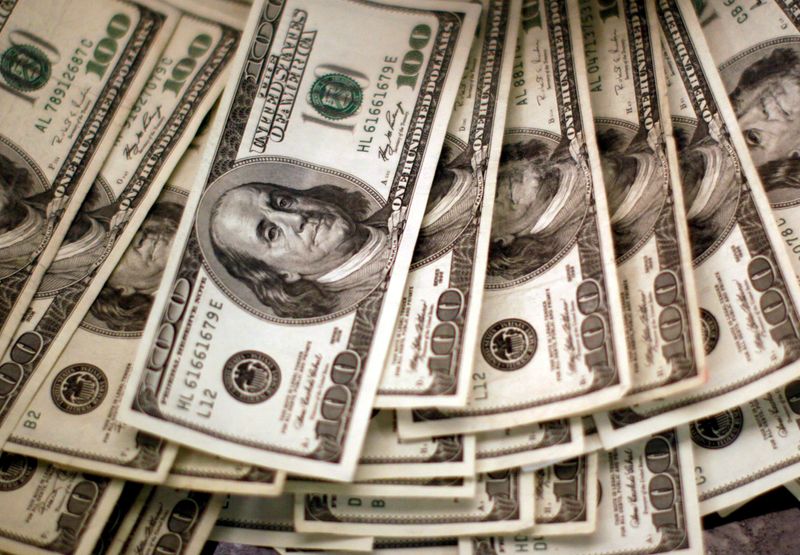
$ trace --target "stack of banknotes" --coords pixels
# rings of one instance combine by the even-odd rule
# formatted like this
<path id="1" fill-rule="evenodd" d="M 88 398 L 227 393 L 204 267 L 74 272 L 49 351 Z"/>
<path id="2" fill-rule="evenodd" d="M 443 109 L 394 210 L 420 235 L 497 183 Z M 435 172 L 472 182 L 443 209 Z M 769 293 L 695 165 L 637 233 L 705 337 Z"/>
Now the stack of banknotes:
<path id="1" fill-rule="evenodd" d="M 542 552 L 568 554 L 703 553 L 701 516 L 727 511 L 783 483 L 800 492 L 800 7 L 790 0 L 0 0 L 0 552 L 19 554 L 195 554 L 211 539 L 295 551 L 481 555 Z"/>

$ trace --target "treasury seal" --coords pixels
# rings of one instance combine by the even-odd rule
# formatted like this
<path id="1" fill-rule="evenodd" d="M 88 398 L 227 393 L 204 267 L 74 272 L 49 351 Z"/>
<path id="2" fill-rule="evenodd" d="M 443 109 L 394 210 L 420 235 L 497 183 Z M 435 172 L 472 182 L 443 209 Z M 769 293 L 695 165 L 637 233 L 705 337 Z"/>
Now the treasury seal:
<path id="1" fill-rule="evenodd" d="M 31 45 L 20 44 L 9 48 L 0 56 L 0 72 L 8 85 L 18 91 L 25 92 L 37 90 L 43 87 L 49 80 L 51 73 L 51 65 L 46 55 L 38 48 Z"/>
<path id="2" fill-rule="evenodd" d="M 486 330 L 481 340 L 481 352 L 487 363 L 494 368 L 503 371 L 514 371 L 524 366 L 531 360 L 537 349 L 537 335 L 532 326 L 525 321 L 511 318 L 499 321 Z"/>
<path id="3" fill-rule="evenodd" d="M 693 442 L 700 447 L 708 449 L 721 449 L 730 445 L 736 440 L 742 431 L 744 422 L 742 410 L 738 407 L 733 409 L 725 411 L 697 421 L 690 425 L 690 432 Z"/>
<path id="4" fill-rule="evenodd" d="M 281 371 L 276 362 L 266 354 L 254 351 L 242 351 L 229 358 L 223 369 L 223 384 L 230 395 L 241 402 L 249 404 L 261 403 L 272 397 L 279 387 L 281 379 Z"/>
<path id="5" fill-rule="evenodd" d="M 93 410 L 103 402 L 108 390 L 108 382 L 106 377 L 100 369 L 90 364 L 75 364 L 65 368 L 58 373 L 51 387 L 51 394 L 54 404 L 65 413 L 76 415 L 85 414 Z"/>
<path id="6" fill-rule="evenodd" d="M 352 115 L 360 108 L 363 98 L 363 91 L 355 80 L 342 74 L 333 73 L 321 76 L 314 82 L 309 93 L 309 103 L 324 117 L 334 120 L 342 119 Z"/>
<path id="7" fill-rule="evenodd" d="M 0 455 L 0 491 L 12 491 L 20 488 L 26 484 L 31 478 L 37 467 L 37 460 L 33 458 L 21 455 L 4 452 Z"/>
<path id="8" fill-rule="evenodd" d="M 710 354 L 716 346 L 719 340 L 719 325 L 712 313 L 705 309 L 701 308 L 700 310 L 701 324 L 701 330 L 703 341 L 705 354 Z"/>

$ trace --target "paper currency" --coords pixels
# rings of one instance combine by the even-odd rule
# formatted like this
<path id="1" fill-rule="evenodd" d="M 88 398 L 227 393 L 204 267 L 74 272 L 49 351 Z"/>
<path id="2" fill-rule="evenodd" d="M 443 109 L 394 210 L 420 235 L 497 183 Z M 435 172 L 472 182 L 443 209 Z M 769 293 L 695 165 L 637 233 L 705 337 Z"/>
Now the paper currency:
<path id="1" fill-rule="evenodd" d="M 138 555 L 144 553 L 168 553 L 176 555 L 192 555 L 200 553 L 207 540 L 213 526 L 222 507 L 223 497 L 205 493 L 194 492 L 163 487 L 146 487 L 140 494 L 121 523 L 116 535 L 106 553 L 110 555 Z"/>
<path id="2" fill-rule="evenodd" d="M 9 553 L 20 554 L 67 553 L 79 555 L 88 555 L 92 550 L 121 493 L 123 485 L 122 481 L 66 470 L 33 458 L 2 452 L 0 456 L 0 503 L 4 510 L 0 511 L 0 550 Z"/>
<path id="3" fill-rule="evenodd" d="M 0 95 L 2 102 L 3 133 L 0 137 L 0 185 L 2 189 L 0 233 L 0 354 L 5 352 L 61 242 L 147 80 L 177 22 L 177 13 L 164 3 L 147 0 L 20 0 L 4 4 L 0 25 Z M 14 345 L 12 361 L 1 365 L 0 411 L 4 414 L 18 384 L 27 377 L 23 366 L 41 342 L 23 343 Z"/>
<path id="4" fill-rule="evenodd" d="M 752 159 L 760 176 L 795 273 L 800 273 L 800 197 L 794 171 L 798 164 L 795 159 L 800 151 L 800 129 L 797 122 L 800 76 L 800 16 L 792 0 L 765 0 L 751 5 L 744 5 L 736 14 L 722 1 L 695 4 L 703 31 L 707 38 L 710 52 L 718 68 L 722 82 L 728 94 Z"/>
<path id="5" fill-rule="evenodd" d="M 174 198 L 158 198 L 161 202 L 148 212 L 224 85 L 223 74 L 237 46 L 246 10 L 240 7 L 237 13 L 209 12 L 208 18 L 182 11 L 179 23 L 116 142 L 45 275 L 22 323 L 15 333 L 15 344 L 3 357 L 4 366 L 22 372 L 13 392 L 6 396 L 0 418 L 0 441 L 6 440 L 51 368 L 59 366 L 53 380 L 52 402 L 36 407 L 52 414 L 85 414 L 98 405 L 108 390 L 108 375 L 116 364 L 124 369 L 134 355 L 137 341 L 129 341 L 133 331 L 141 334 L 153 293 L 155 293 L 191 182 L 178 184 L 183 187 Z M 87 360 L 87 339 L 93 347 L 98 339 L 127 352 L 127 357 L 112 350 L 100 352 L 91 360 Z M 71 361 L 58 358 L 68 344 L 73 348 Z M 58 443 L 58 429 L 50 429 L 49 443 Z M 82 323 L 84 332 L 71 342 L 69 338 Z M 40 429 L 42 423 L 31 417 L 26 423 Z M 213 0 L 206 0 L 198 5 L 214 7 Z M 44 441 L 41 433 L 33 441 Z M 82 351 L 75 360 L 74 349 Z"/>
<path id="6" fill-rule="evenodd" d="M 135 290 L 133 295 L 121 295 L 113 277 L 108 286 L 103 289 L 66 345 L 12 433 L 7 444 L 8 450 L 106 474 L 147 482 L 163 482 L 175 458 L 176 447 L 121 423 L 116 418 L 120 400 L 130 374 L 131 366 L 152 299 L 152 292 Z M 210 114 L 204 121 L 120 262 L 121 276 L 142 273 L 155 280 L 166 262 L 164 254 L 173 240 L 177 224 L 194 180 L 208 133 Z M 65 394 L 76 381 L 85 386 L 68 404 Z M 94 368 L 94 374 L 77 374 L 71 379 L 64 379 L 64 374 L 78 368 Z M 109 317 L 117 314 L 114 326 L 107 325 Z M 100 376 L 105 381 L 91 380 Z"/>
<path id="7" fill-rule="evenodd" d="M 693 442 L 697 484 L 701 514 L 715 512 L 748 500 L 759 494 L 779 486 L 800 475 L 800 429 L 797 425 L 800 415 L 800 380 L 795 380 L 783 387 L 768 393 L 740 406 L 732 408 L 689 424 L 690 436 Z"/>
<path id="8" fill-rule="evenodd" d="M 132 482 L 125 482 L 122 491 L 101 532 L 91 551 L 92 555 L 115 555 L 119 552 L 111 546 L 119 548 L 119 540 L 115 545 L 114 540 L 121 535 L 126 535 L 133 528 L 135 517 L 142 507 L 137 501 L 142 491 L 151 487 L 142 483 Z"/>
<path id="9" fill-rule="evenodd" d="M 284 472 L 232 461 L 189 449 L 181 448 L 163 484 L 175 488 L 200 491 L 270 497 L 279 495 L 283 489 L 286 476 Z"/>
<path id="10" fill-rule="evenodd" d="M 405 498 L 470 498 L 475 496 L 477 488 L 476 476 L 460 477 L 373 480 L 358 482 L 330 482 L 292 477 L 287 480 L 285 488 L 287 492 L 299 494 L 328 494 L 344 496 L 355 496 Z"/>
<path id="11" fill-rule="evenodd" d="M 702 531 L 694 482 L 691 446 L 686 438 L 674 431 L 667 431 L 600 455 L 598 472 L 601 492 L 596 531 L 592 534 L 566 537 L 544 537 L 519 535 L 506 537 L 461 539 L 460 554 L 493 555 L 543 551 L 560 554 L 601 555 L 620 555 L 634 553 L 658 553 L 703 554 Z"/>
<path id="12" fill-rule="evenodd" d="M 475 473 L 475 463 L 476 441 L 474 436 L 447 436 L 417 440 L 401 440 L 398 434 L 395 411 L 387 409 L 375 409 L 372 414 L 353 482 L 369 480 L 448 477 L 472 477 Z"/>
<path id="13" fill-rule="evenodd" d="M 515 467 L 543 465 L 550 461 L 566 459 L 583 453 L 583 433 L 580 419 L 572 418 L 541 423 L 477 434 L 475 471 L 480 473 Z"/>
<path id="14" fill-rule="evenodd" d="M 497 173 L 519 23 L 520 0 L 481 0 L 482 16 L 448 128 L 448 133 L 426 207 L 385 368 L 376 399 L 376 406 L 397 407 L 462 406 L 467 402 L 470 375 L 473 367 L 485 277 Z"/>
<path id="15" fill-rule="evenodd" d="M 484 306 L 479 325 L 481 355 L 476 358 L 468 405 L 463 409 L 431 409 L 400 412 L 401 438 L 483 431 L 519 426 L 588 411 L 619 399 L 628 388 L 629 378 L 610 229 L 591 115 L 577 5 L 572 2 L 544 2 L 539 13 L 523 21 L 514 73 L 496 194 Z"/>
<path id="16" fill-rule="evenodd" d="M 373 537 L 350 537 L 325 534 L 311 534 L 296 532 L 293 521 L 294 495 L 285 494 L 277 498 L 267 499 L 232 495 L 225 503 L 210 537 L 214 541 L 263 546 L 278 546 L 295 549 L 358 551 L 371 551 L 373 546 Z"/>
<path id="17" fill-rule="evenodd" d="M 798 286 L 755 168 L 703 36 L 691 2 L 657 0 L 658 15 L 666 45 L 668 91 L 674 131 L 678 144 L 690 232 L 709 377 L 707 383 L 685 394 L 595 416 L 604 446 L 608 447 L 623 444 L 653 431 L 704 417 L 739 404 L 780 386 L 797 376 L 800 351 L 797 310 Z"/>
<path id="18" fill-rule="evenodd" d="M 139 349 L 131 386 L 127 388 L 119 418 L 130 425 L 205 451 L 224 451 L 226 456 L 253 464 L 343 481 L 354 474 L 439 151 L 481 6 L 469 3 L 405 2 L 401 8 L 378 2 L 353 3 L 343 0 L 259 1 L 254 6 L 200 174 L 205 176 L 191 195 L 164 278 L 143 338 L 152 349 Z"/>
<path id="19" fill-rule="evenodd" d="M 790 482 L 788 482 L 783 486 L 793 495 L 800 500 L 800 479 L 795 479 Z"/>
<path id="20" fill-rule="evenodd" d="M 450 538 L 413 538 L 409 539 L 393 538 L 376 538 L 374 542 L 374 547 L 373 551 L 374 555 L 458 555 L 458 538 L 452 537 Z"/>
<path id="21" fill-rule="evenodd" d="M 535 523 L 533 534 L 540 536 L 579 535 L 593 533 L 597 524 L 598 488 L 598 454 L 592 454 L 587 456 L 566 460 L 536 471 L 534 475 L 535 493 Z"/>
<path id="22" fill-rule="evenodd" d="M 295 525 L 300 531 L 341 534 L 376 535 L 390 537 L 405 537 L 463 535 L 488 530 L 519 531 L 533 526 L 534 498 L 532 473 L 521 473 L 517 469 L 479 475 L 476 496 L 466 499 L 407 499 L 328 495 L 313 495 L 299 496 L 295 500 Z"/>
<path id="23" fill-rule="evenodd" d="M 706 377 L 700 319 L 691 260 L 691 251 L 677 158 L 671 129 L 658 21 L 653 4 L 647 9 L 645 0 L 623 0 L 610 5 L 597 0 L 580 3 L 591 100 L 614 240 L 627 341 L 632 387 L 624 399 L 625 404 L 646 401 L 690 390 L 703 383 Z"/>

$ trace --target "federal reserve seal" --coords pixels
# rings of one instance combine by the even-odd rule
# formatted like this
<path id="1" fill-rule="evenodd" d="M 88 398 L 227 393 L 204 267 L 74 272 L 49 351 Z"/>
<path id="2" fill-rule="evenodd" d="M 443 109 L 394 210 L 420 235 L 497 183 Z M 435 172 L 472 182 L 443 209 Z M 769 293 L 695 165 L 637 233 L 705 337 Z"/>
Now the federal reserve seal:
<path id="1" fill-rule="evenodd" d="M 31 478 L 37 467 L 37 460 L 31 457 L 4 452 L 0 456 L 0 492 L 10 491 L 18 489 L 25 485 Z"/>
<path id="2" fill-rule="evenodd" d="M 51 387 L 51 394 L 54 404 L 65 413 L 76 415 L 81 415 L 90 412 L 102 403 L 108 391 L 108 381 L 104 373 L 98 368 L 89 364 L 75 364 L 65 368 L 58 373 Z"/>
<path id="3" fill-rule="evenodd" d="M 739 436 L 743 428 L 744 420 L 742 410 L 737 407 L 694 422 L 690 426 L 691 437 L 694 443 L 700 447 L 708 449 L 722 449 L 732 444 Z"/>
<path id="4" fill-rule="evenodd" d="M 341 74 L 333 73 L 321 76 L 314 82 L 309 93 L 309 102 L 322 116 L 332 120 L 339 120 L 352 115 L 360 108 L 363 98 L 363 92 L 356 80 Z"/>
<path id="5" fill-rule="evenodd" d="M 710 354 L 716 346 L 719 340 L 719 325 L 712 313 L 705 309 L 701 308 L 700 310 L 701 324 L 701 329 L 703 340 L 705 355 Z"/>
<path id="6" fill-rule="evenodd" d="M 276 362 L 268 355 L 255 351 L 242 351 L 229 358 L 223 369 L 223 384 L 230 395 L 241 402 L 249 404 L 261 403 L 272 397 L 279 387 L 281 379 L 280 369 Z"/>
<path id="7" fill-rule="evenodd" d="M 41 89 L 48 81 L 51 74 L 51 65 L 46 55 L 38 48 L 31 45 L 22 44 L 9 47 L 0 58 L 0 73 L 10 87 L 22 92 L 27 92 Z"/>
<path id="8" fill-rule="evenodd" d="M 524 366 L 531 360 L 537 349 L 537 335 L 532 326 L 523 320 L 511 318 L 499 321 L 486 330 L 481 340 L 481 352 L 487 363 L 494 368 L 503 371 L 514 371 Z"/>

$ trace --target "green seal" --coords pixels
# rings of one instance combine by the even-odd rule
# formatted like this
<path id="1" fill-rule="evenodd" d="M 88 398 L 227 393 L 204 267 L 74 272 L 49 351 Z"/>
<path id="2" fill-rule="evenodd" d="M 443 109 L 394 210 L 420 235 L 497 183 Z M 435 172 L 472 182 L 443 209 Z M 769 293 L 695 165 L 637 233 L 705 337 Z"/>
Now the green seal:
<path id="1" fill-rule="evenodd" d="M 0 57 L 0 72 L 9 86 L 23 93 L 40 89 L 48 82 L 51 74 L 51 64 L 45 54 L 35 46 L 22 44 L 10 47 Z"/>
<path id="2" fill-rule="evenodd" d="M 324 75 L 316 79 L 311 88 L 309 95 L 310 102 L 320 115 L 329 119 L 336 120 L 342 119 L 352 115 L 359 109 L 363 100 L 363 91 L 355 80 L 342 74 L 333 73 Z"/>

